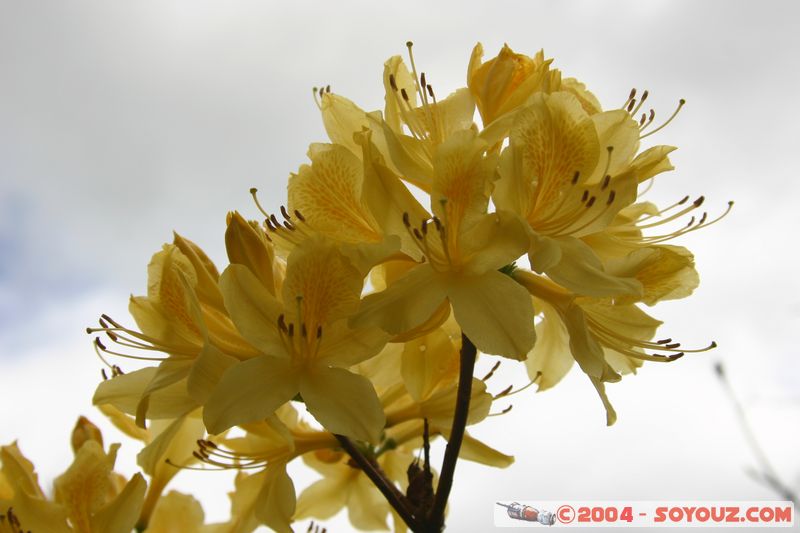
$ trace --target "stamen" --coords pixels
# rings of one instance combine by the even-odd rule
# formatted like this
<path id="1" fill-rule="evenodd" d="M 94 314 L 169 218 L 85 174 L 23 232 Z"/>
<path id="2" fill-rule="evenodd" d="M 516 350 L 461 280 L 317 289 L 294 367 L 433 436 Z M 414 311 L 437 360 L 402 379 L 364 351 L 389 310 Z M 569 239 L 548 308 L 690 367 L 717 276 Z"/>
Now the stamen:
<path id="1" fill-rule="evenodd" d="M 511 411 L 513 407 L 513 404 L 507 407 L 501 411 L 497 413 L 491 413 L 486 416 L 488 417 L 501 416 Z"/>
<path id="2" fill-rule="evenodd" d="M 503 397 L 510 393 L 513 388 L 513 384 L 511 385 L 510 385 L 505 389 L 496 395 L 493 396 L 494 401 L 495 400 Z"/>
<path id="3" fill-rule="evenodd" d="M 641 140 L 659 131 L 667 126 L 678 114 L 686 102 L 685 99 L 680 99 L 679 103 L 677 107 L 670 117 L 661 125 L 655 129 L 644 134 L 639 136 Z"/>
<path id="4" fill-rule="evenodd" d="M 635 87 L 631 89 L 631 90 L 628 97 L 624 103 L 621 107 L 623 109 L 627 108 L 628 104 L 634 99 L 637 93 L 637 91 Z"/>
<path id="5" fill-rule="evenodd" d="M 257 192 L 258 192 L 257 188 L 253 187 L 254 188 L 250 188 L 249 192 L 253 198 L 257 208 L 265 217 L 269 218 L 270 216 L 263 208 L 260 203 L 258 199 Z"/>
<path id="6" fill-rule="evenodd" d="M 501 361 L 497 361 L 492 367 L 488 373 L 482 378 L 481 377 L 481 381 L 485 382 L 489 380 L 494 374 L 495 372 L 499 367 L 501 363 Z"/>
<path id="7" fill-rule="evenodd" d="M 643 104 L 646 100 L 649 94 L 648 90 L 645 90 L 642 95 L 641 99 L 640 99 L 638 104 L 631 112 L 631 116 L 636 115 Z"/>

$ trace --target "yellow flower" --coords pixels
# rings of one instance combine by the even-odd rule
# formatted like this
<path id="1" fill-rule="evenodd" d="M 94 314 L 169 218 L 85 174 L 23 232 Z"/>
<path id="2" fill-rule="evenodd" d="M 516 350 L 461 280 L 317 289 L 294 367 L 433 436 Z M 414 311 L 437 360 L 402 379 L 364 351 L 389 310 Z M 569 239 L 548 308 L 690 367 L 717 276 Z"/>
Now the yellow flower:
<path id="1" fill-rule="evenodd" d="M 543 277 L 518 269 L 514 274 L 515 279 L 529 290 L 544 315 L 536 328 L 538 341 L 526 362 L 529 374 L 536 377 L 540 390 L 546 390 L 560 381 L 576 361 L 595 386 L 606 408 L 608 425 L 615 423 L 616 415 L 606 395 L 604 383 L 620 381 L 620 374 L 635 372 L 643 361 L 670 362 L 682 357 L 686 352 L 701 352 L 716 347 L 715 342 L 703 349 L 686 349 L 670 338 L 653 341 L 657 329 L 662 323 L 643 312 L 632 300 L 587 297 L 574 294 Z M 681 281 L 687 279 L 687 274 L 682 268 L 660 271 L 644 258 L 639 264 L 640 269 L 629 272 L 645 282 L 645 298 L 654 303 L 660 298 L 667 299 L 681 293 L 688 294 L 693 287 L 693 278 L 688 275 L 689 285 L 682 286 Z"/>
<path id="2" fill-rule="evenodd" d="M 433 162 L 438 148 L 453 134 L 473 128 L 473 119 L 475 104 L 468 88 L 458 89 L 443 100 L 437 100 L 433 88 L 423 73 L 418 73 L 409 42 L 408 46 L 411 71 L 399 56 L 391 57 L 384 65 L 383 81 L 386 93 L 383 118 L 378 112 L 366 113 L 351 101 L 327 90 L 319 91 L 319 104 L 327 133 L 333 142 L 345 147 L 358 157 L 362 151 L 352 137 L 364 129 L 371 130 L 373 141 L 381 152 L 391 157 L 386 163 L 391 170 L 399 173 L 403 179 L 427 192 L 430 188 L 433 174 Z"/>
<path id="3" fill-rule="evenodd" d="M 544 272 L 557 283 L 577 293 L 591 296 L 640 295 L 642 285 L 633 278 L 609 274 L 585 238 L 603 231 L 615 218 L 620 211 L 635 201 L 638 184 L 671 167 L 666 155 L 674 148 L 664 146 L 652 148 L 636 156 L 641 133 L 639 124 L 623 109 L 589 115 L 575 96 L 567 91 L 548 94 L 538 94 L 516 114 L 508 148 L 504 151 L 499 167 L 500 178 L 493 198 L 498 208 L 511 210 L 526 220 L 531 231 L 530 263 L 537 272 Z"/>
<path id="4" fill-rule="evenodd" d="M 257 356 L 258 352 L 241 337 L 227 314 L 219 287 L 219 274 L 211 261 L 199 247 L 176 234 L 173 242 L 154 255 L 148 267 L 148 296 L 131 297 L 129 309 L 141 331 L 126 327 L 105 314 L 100 318 L 100 328 L 88 328 L 89 333 L 104 332 L 110 341 L 125 349 L 140 350 L 136 355 L 110 349 L 98 338 L 94 344 L 103 359 L 104 353 L 125 358 L 158 362 L 160 366 L 144 368 L 122 376 L 119 367 L 110 364 L 113 378 L 100 384 L 95 396 L 95 403 L 115 403 L 122 411 L 135 414 L 139 425 L 144 428 L 146 418 L 177 418 L 204 403 L 223 370 L 237 361 Z M 260 251 L 252 242 L 258 240 L 254 230 L 239 216 L 234 214 L 229 217 L 226 238 L 232 262 L 238 262 L 254 270 L 274 293 L 274 280 L 271 270 L 271 251 L 266 244 Z M 131 412 L 129 400 L 136 400 Z"/>
<path id="5" fill-rule="evenodd" d="M 16 444 L 0 447 L 0 460 L 3 476 L 7 483 L 5 498 L 0 499 L 0 517 L 16 528 L 9 531 L 30 531 L 54 533 L 128 533 L 133 529 L 139 516 L 147 483 L 140 474 L 135 474 L 127 483 L 122 476 L 113 471 L 119 444 L 112 445 L 108 452 L 104 451 L 99 430 L 86 420 L 82 419 L 77 422 L 72 441 L 78 446 L 73 463 L 54 483 L 54 500 L 48 500 L 41 489 L 32 463 L 22 455 Z"/>
<path id="6" fill-rule="evenodd" d="M 408 213 L 403 217 L 406 228 L 425 260 L 381 292 L 366 297 L 353 324 L 377 325 L 394 335 L 411 330 L 426 322 L 445 301 L 450 301 L 457 323 L 481 351 L 521 359 L 534 343 L 532 304 L 526 292 L 510 278 L 497 270 L 518 258 L 528 247 L 528 237 L 522 223 L 508 212 L 486 213 L 494 177 L 494 157 L 484 155 L 487 145 L 474 132 L 466 131 L 450 137 L 437 151 L 431 194 L 432 216 L 412 220 Z"/>
<path id="7" fill-rule="evenodd" d="M 345 369 L 378 353 L 388 337 L 376 328 L 349 328 L 345 322 L 358 306 L 363 280 L 362 275 L 332 243 L 317 238 L 301 243 L 289 256 L 281 301 L 272 296 L 249 270 L 240 265 L 229 265 L 220 280 L 226 307 L 240 332 L 262 355 L 234 365 L 227 369 L 205 405 L 204 420 L 210 433 L 218 433 L 232 426 L 265 418 L 300 393 L 309 410 L 326 429 L 362 440 L 377 440 L 384 423 L 384 416 L 372 385 L 364 378 Z"/>

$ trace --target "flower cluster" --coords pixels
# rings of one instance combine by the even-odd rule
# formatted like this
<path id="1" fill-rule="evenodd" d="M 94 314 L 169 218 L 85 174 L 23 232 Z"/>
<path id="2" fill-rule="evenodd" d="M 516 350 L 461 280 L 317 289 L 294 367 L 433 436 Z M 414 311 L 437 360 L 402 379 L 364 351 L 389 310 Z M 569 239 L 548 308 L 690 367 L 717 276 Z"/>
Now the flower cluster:
<path id="1" fill-rule="evenodd" d="M 354 528 L 386 529 L 390 517 L 396 530 L 435 530 L 453 477 L 447 454 L 502 468 L 514 459 L 463 432 L 463 426 L 481 423 L 513 390 L 473 376 L 474 353 L 524 362 L 528 381 L 542 391 L 557 384 L 576 362 L 600 396 L 609 426 L 617 419 L 604 387 L 649 361 L 667 362 L 710 347 L 687 349 L 670 338 L 654 340 L 660 323 L 641 307 L 690 295 L 699 282 L 691 252 L 667 241 L 715 222 L 694 214 L 704 201 L 685 198 L 664 209 L 640 199 L 645 184 L 669 169 L 671 145 L 640 149 L 641 141 L 664 127 L 678 111 L 658 125 L 654 110 L 642 110 L 648 95 L 632 91 L 621 107 L 604 111 L 596 97 L 577 79 L 564 77 L 541 52 L 530 58 L 504 47 L 496 57 L 484 62 L 481 44 L 474 48 L 467 71 L 467 85 L 440 99 L 425 73 L 418 72 L 409 42 L 408 62 L 393 56 L 384 65 L 385 108 L 369 112 L 327 88 L 313 90 L 330 141 L 310 145 L 307 162 L 288 178 L 288 198 L 277 214 L 266 211 L 254 188 L 251 192 L 264 220 L 252 222 L 237 212 L 228 213 L 225 242 L 229 264 L 220 272 L 199 246 L 178 234 L 150 260 L 147 294 L 129 300 L 135 328 L 104 314 L 100 319 L 94 346 L 111 371 L 95 392 L 94 402 L 127 434 L 146 443 L 137 461 L 151 481 L 146 491 L 140 474 L 126 482 L 111 473 L 116 447 L 105 453 L 98 439 L 86 438 L 70 471 L 56 482 L 56 501 L 46 503 L 27 463 L 14 446 L 3 448 L 3 476 L 0 503 L 14 501 L 13 519 L 24 526 L 49 505 L 47 531 L 112 531 L 161 531 L 171 508 L 182 507 L 196 519 L 180 530 L 249 532 L 262 523 L 277 531 L 290 531 L 293 520 L 329 517 L 346 507 Z M 238 469 L 230 523 L 203 526 L 202 510 L 190 496 L 162 492 L 181 468 Z M 322 477 L 297 496 L 286 465 L 300 458 Z M 438 436 L 450 441 L 441 473 L 430 468 L 429 443 Z M 93 480 L 81 503 L 69 494 L 80 475 Z M 110 356 L 145 361 L 147 365 L 132 370 Z M 97 522 L 119 520 L 117 529 L 98 529 Z"/>

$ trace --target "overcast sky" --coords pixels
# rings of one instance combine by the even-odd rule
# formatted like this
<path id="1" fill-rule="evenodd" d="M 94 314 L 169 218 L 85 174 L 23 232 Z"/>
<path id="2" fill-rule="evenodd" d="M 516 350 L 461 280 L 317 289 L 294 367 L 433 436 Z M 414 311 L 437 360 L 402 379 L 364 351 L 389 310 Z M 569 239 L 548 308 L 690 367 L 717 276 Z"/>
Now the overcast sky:
<path id="1" fill-rule="evenodd" d="M 608 388 L 620 422 L 606 429 L 602 408 L 587 380 L 576 371 L 551 392 L 516 396 L 514 411 L 475 430 L 518 461 L 506 471 L 460 463 L 448 522 L 453 531 L 489 530 L 495 500 L 621 499 L 716 500 L 775 499 L 744 472 L 755 463 L 712 368 L 714 360 L 723 360 L 765 449 L 788 485 L 800 490 L 800 367 L 796 338 L 800 322 L 800 281 L 797 275 L 800 186 L 797 158 L 799 112 L 797 2 L 674 1 L 438 2 L 434 8 L 419 2 L 227 2 L 160 0 L 129 2 L 19 2 L 0 0 L 0 376 L 0 443 L 16 439 L 49 481 L 69 463 L 68 431 L 78 414 L 96 415 L 88 403 L 101 368 L 82 329 L 104 311 L 125 318 L 128 293 L 144 294 L 148 259 L 176 230 L 203 246 L 222 268 L 225 212 L 235 209 L 256 218 L 247 189 L 257 185 L 269 210 L 284 202 L 287 175 L 304 162 L 308 143 L 326 140 L 311 94 L 312 86 L 325 84 L 372 110 L 382 105 L 381 65 L 389 56 L 404 53 L 407 39 L 415 42 L 416 59 L 440 95 L 464 85 L 470 50 L 480 40 L 491 57 L 504 42 L 529 55 L 543 48 L 565 75 L 582 79 L 608 109 L 622 104 L 632 86 L 650 90 L 651 102 L 663 118 L 682 97 L 688 102 L 676 121 L 652 140 L 680 147 L 672 159 L 678 170 L 659 178 L 648 198 L 664 206 L 687 194 L 704 196 L 711 215 L 735 199 L 735 211 L 722 223 L 678 241 L 694 251 L 702 282 L 694 297 L 654 308 L 666 335 L 697 346 L 716 339 L 719 349 L 666 365 L 649 364 L 638 374 Z M 228 509 L 220 476 L 207 475 L 202 489 L 210 518 L 223 519 Z M 506 363 L 505 383 L 521 382 L 521 368 Z M 128 444 L 124 468 L 132 472 L 135 447 Z M 347 521 L 332 520 L 333 531 L 347 531 Z"/>

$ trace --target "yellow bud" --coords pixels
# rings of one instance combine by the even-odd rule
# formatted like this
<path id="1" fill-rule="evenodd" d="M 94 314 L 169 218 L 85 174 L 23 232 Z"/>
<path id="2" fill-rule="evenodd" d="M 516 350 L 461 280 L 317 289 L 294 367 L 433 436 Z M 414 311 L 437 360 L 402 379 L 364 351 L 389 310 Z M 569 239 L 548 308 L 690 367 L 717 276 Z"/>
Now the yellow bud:
<path id="1" fill-rule="evenodd" d="M 505 44 L 497 56 L 482 63 L 483 49 L 479 42 L 473 50 L 468 69 L 468 86 L 474 98 L 485 125 L 489 124 L 498 117 L 524 104 L 530 95 L 538 91 L 549 92 L 559 89 L 560 81 L 560 71 L 550 70 L 549 66 L 552 60 L 545 60 L 542 50 L 532 58 L 525 55 L 516 53 Z"/>
<path id="2" fill-rule="evenodd" d="M 103 438 L 100 429 L 96 426 L 84 416 L 80 416 L 77 421 L 71 436 L 71 445 L 74 453 L 77 453 L 84 444 L 86 442 L 90 440 L 95 441 L 100 444 L 101 448 L 103 447 Z"/>
<path id="3" fill-rule="evenodd" d="M 241 264 L 247 267 L 258 278 L 271 294 L 275 295 L 275 286 L 273 270 L 274 251 L 265 233 L 254 223 L 247 222 L 238 212 L 230 212 L 227 218 L 228 225 L 225 236 L 227 254 L 231 264 Z"/>

